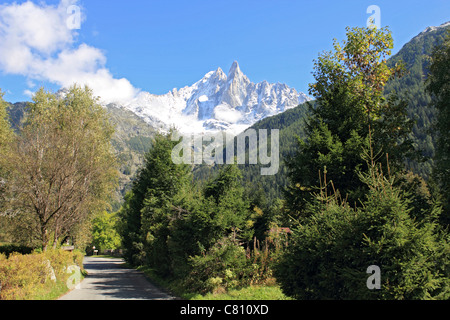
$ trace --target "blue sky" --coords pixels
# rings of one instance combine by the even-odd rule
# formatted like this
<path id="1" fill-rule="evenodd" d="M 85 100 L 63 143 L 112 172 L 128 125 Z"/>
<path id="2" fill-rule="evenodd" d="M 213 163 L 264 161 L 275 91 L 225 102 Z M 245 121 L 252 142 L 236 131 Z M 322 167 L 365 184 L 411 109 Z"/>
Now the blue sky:
<path id="1" fill-rule="evenodd" d="M 396 52 L 408 41 L 428 26 L 436 26 L 450 20 L 450 0 L 411 1 L 349 0 L 344 1 L 262 0 L 202 0 L 180 1 L 67 0 L 55 1 L 45 0 L 26 5 L 28 1 L 0 1 L 0 87 L 5 94 L 5 100 L 13 102 L 31 99 L 29 95 L 41 86 L 55 90 L 73 80 L 94 79 L 91 83 L 106 95 L 124 91 L 120 97 L 125 99 L 140 90 L 162 95 L 172 89 L 190 85 L 202 78 L 206 73 L 219 67 L 227 72 L 234 60 L 238 61 L 243 72 L 254 82 L 267 81 L 284 83 L 306 93 L 308 84 L 313 80 L 311 76 L 313 61 L 322 50 L 330 50 L 333 38 L 344 39 L 346 26 L 365 26 L 370 15 L 366 12 L 369 5 L 377 5 L 381 11 L 381 25 L 390 27 L 393 33 Z M 66 9 L 70 5 L 81 7 L 82 19 L 80 29 L 64 31 Z M 48 48 L 32 39 L 42 39 L 40 43 L 48 44 Z M 40 23 L 48 18 L 48 24 Z"/>

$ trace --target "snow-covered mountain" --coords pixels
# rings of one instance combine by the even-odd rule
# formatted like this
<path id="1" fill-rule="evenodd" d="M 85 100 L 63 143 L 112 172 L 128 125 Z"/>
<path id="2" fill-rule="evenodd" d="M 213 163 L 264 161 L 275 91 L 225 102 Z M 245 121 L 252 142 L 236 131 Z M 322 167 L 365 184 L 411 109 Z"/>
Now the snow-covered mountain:
<path id="1" fill-rule="evenodd" d="M 446 28 L 450 27 L 450 21 L 446 22 L 441 24 L 442 25 L 436 26 L 431 26 L 427 27 L 427 28 L 412 39 L 413 40 L 421 37 L 431 32 L 442 28 Z"/>
<path id="2" fill-rule="evenodd" d="M 284 84 L 271 84 L 266 81 L 254 84 L 242 73 L 237 62 L 234 62 L 227 75 L 219 68 L 206 74 L 201 80 L 192 85 L 179 89 L 174 89 L 165 95 L 156 95 L 146 92 L 142 92 L 134 99 L 122 106 L 130 110 L 153 126 L 165 129 L 173 126 L 183 133 L 198 133 L 208 131 L 224 130 L 236 134 L 241 132 L 256 122 L 264 118 L 278 114 L 311 99 L 303 93 L 291 88 Z"/>

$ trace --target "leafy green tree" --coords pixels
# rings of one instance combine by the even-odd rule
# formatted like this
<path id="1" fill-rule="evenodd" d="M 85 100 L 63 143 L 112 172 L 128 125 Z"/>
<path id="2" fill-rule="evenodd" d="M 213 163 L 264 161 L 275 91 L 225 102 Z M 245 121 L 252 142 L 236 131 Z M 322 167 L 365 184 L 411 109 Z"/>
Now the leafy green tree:
<path id="1" fill-rule="evenodd" d="M 4 93 L 0 91 L 0 154 L 1 155 L 0 161 L 7 158 L 3 156 L 8 152 L 8 143 L 10 143 L 13 136 L 13 133 L 8 119 L 7 108 L 7 103 L 3 99 Z M 0 162 L 0 170 L 6 164 Z"/>
<path id="2" fill-rule="evenodd" d="M 432 96 L 432 105 L 437 109 L 437 115 L 434 130 L 437 135 L 437 141 L 435 161 L 435 170 L 434 174 L 439 184 L 443 199 L 445 203 L 445 207 L 446 213 L 443 219 L 446 224 L 450 224 L 450 139 L 449 135 L 450 121 L 450 31 L 446 40 L 441 46 L 436 47 L 432 55 L 432 62 L 430 68 L 430 74 L 427 83 L 427 90 Z"/>
<path id="3" fill-rule="evenodd" d="M 355 202 L 368 190 L 357 177 L 358 170 L 367 170 L 367 163 L 361 158 L 362 150 L 372 145 L 375 155 L 385 158 L 388 153 L 392 171 L 401 169 L 406 156 L 411 155 L 412 145 L 408 136 L 413 124 L 406 116 L 406 104 L 392 96 L 386 99 L 383 95 L 383 89 L 388 80 L 401 75 L 401 64 L 388 68 L 386 57 L 390 55 L 393 44 L 392 36 L 388 29 L 347 28 L 347 40 L 340 44 L 335 40 L 332 51 L 321 54 L 314 65 L 314 75 L 316 82 L 310 85 L 310 92 L 316 99 L 315 104 L 310 103 L 309 112 L 305 126 L 305 139 L 298 139 L 298 149 L 294 156 L 288 157 L 287 162 L 289 185 L 285 194 L 289 213 L 297 218 L 304 209 L 307 201 L 311 199 L 311 191 L 332 181 L 334 188 L 339 189 L 343 197 L 348 196 L 351 203 Z"/>
<path id="4" fill-rule="evenodd" d="M 110 213 L 103 211 L 95 216 L 92 222 L 92 245 L 96 247 L 99 251 L 103 251 L 109 249 L 114 250 L 120 248 L 120 237 L 116 229 L 118 218 L 115 213 Z"/>
<path id="5" fill-rule="evenodd" d="M 248 241 L 252 239 L 253 233 L 248 226 L 253 226 L 250 220 L 249 209 L 250 205 L 245 197 L 244 190 L 242 183 L 242 175 L 239 169 L 236 165 L 227 165 L 222 168 L 216 178 L 208 182 L 204 188 L 204 195 L 206 199 L 212 199 L 217 206 L 215 215 L 212 219 L 216 225 L 218 237 L 226 236 L 227 232 L 238 232 L 242 238 Z"/>
<path id="6" fill-rule="evenodd" d="M 8 201 L 7 191 L 8 187 L 7 183 L 8 177 L 8 168 L 11 163 L 7 161 L 10 150 L 10 144 L 13 138 L 13 133 L 10 126 L 9 119 L 7 112 L 7 103 L 3 99 L 3 94 L 0 90 L 0 241 L 6 240 L 6 233 L 8 233 L 7 226 L 8 222 L 5 217 L 3 217 L 8 209 L 7 205 Z"/>
<path id="7" fill-rule="evenodd" d="M 210 248 L 201 254 L 189 258 L 189 263 L 192 267 L 186 281 L 189 288 L 192 292 L 198 292 L 203 293 L 212 292 L 220 287 L 230 289 L 238 286 L 247 266 L 246 252 L 244 248 L 240 246 L 236 238 L 229 236 L 219 240 Z"/>
<path id="8" fill-rule="evenodd" d="M 167 243 L 173 274 L 179 277 L 186 277 L 192 270 L 192 266 L 189 262 L 191 257 L 202 255 L 219 241 L 224 238 L 230 237 L 238 241 L 248 242 L 253 236 L 254 225 L 241 181 L 241 175 L 237 165 L 226 165 L 221 168 L 217 176 L 211 179 L 202 189 L 196 190 L 189 188 L 182 190 L 173 200 L 167 210 L 170 214 L 171 220 L 168 224 L 169 234 L 167 238 Z"/>
<path id="9" fill-rule="evenodd" d="M 86 220 L 93 213 L 105 209 L 108 204 L 108 198 L 114 191 L 117 180 L 116 160 L 111 144 L 111 139 L 114 129 L 110 124 L 104 110 L 93 96 L 92 90 L 73 85 L 62 98 L 41 88 L 34 96 L 34 102 L 29 104 L 24 123 L 8 159 L 14 165 L 11 173 L 10 182 L 14 193 L 10 204 L 20 214 L 13 216 L 17 223 L 25 221 L 34 239 L 38 239 L 45 250 L 49 245 L 57 246 L 61 240 L 72 234 L 79 224 Z"/>

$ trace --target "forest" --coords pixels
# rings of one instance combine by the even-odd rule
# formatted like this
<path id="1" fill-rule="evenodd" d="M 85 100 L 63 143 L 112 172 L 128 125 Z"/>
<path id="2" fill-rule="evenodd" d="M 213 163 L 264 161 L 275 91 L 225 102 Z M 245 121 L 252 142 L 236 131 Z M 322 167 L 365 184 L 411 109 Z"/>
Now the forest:
<path id="1" fill-rule="evenodd" d="M 17 243 L 47 251 L 69 240 L 82 250 L 94 246 L 104 249 L 122 249 L 125 261 L 130 265 L 149 269 L 172 290 L 182 295 L 217 293 L 254 286 L 279 286 L 286 297 L 301 300 L 336 299 L 377 300 L 450 299 L 449 259 L 450 187 L 450 95 L 450 31 L 415 39 L 392 58 L 393 38 L 389 28 L 355 28 L 346 29 L 346 39 L 333 42 L 333 49 L 320 54 L 314 62 L 314 82 L 309 85 L 309 93 L 315 100 L 258 123 L 252 129 L 280 129 L 280 171 L 274 176 L 260 176 L 261 165 L 206 165 L 174 164 L 172 152 L 179 142 L 173 139 L 174 131 L 125 140 L 130 149 L 144 154 L 142 166 L 133 174 L 130 165 L 121 168 L 121 159 L 133 158 L 117 152 L 112 142 L 114 130 L 106 112 L 97 102 L 89 88 L 73 86 L 63 98 L 41 89 L 26 108 L 19 130 L 9 120 L 6 103 L 0 98 L 0 241 Z M 118 209 L 116 199 L 120 171 L 127 176 L 135 174 Z M 368 285 L 374 265 L 380 274 L 375 286 Z"/>
<path id="2" fill-rule="evenodd" d="M 161 277 L 187 290 L 204 293 L 227 290 L 238 287 L 277 282 L 285 294 L 296 299 L 448 299 L 448 259 L 448 195 L 445 190 L 446 155 L 419 150 L 419 131 L 431 129 L 431 120 L 423 119 L 427 125 L 417 123 L 411 113 L 413 102 L 408 100 L 406 92 L 398 93 L 395 87 L 403 77 L 410 77 L 416 70 L 407 72 L 406 61 L 387 60 L 394 44 L 389 29 L 373 30 L 349 27 L 346 40 L 341 43 L 335 42 L 333 51 L 324 53 L 315 61 L 314 74 L 316 82 L 309 86 L 315 101 L 264 121 L 252 128 L 295 128 L 280 133 L 285 176 L 258 177 L 260 166 L 244 165 L 186 166 L 173 164 L 169 155 L 176 144 L 169 135 L 158 135 L 119 214 L 120 226 L 127 261 L 136 265 L 147 265 Z M 412 91 L 420 91 L 427 95 L 427 106 L 443 122 L 448 82 L 443 73 L 435 74 L 432 70 L 449 67 L 441 57 L 450 43 L 446 39 L 444 47 L 427 48 L 432 56 L 429 78 Z M 381 290 L 369 290 L 367 286 L 367 267 L 379 266 L 382 276 Z M 434 135 L 439 142 L 448 131 L 448 126 L 436 124 Z M 438 151 L 445 149 L 445 142 L 436 143 Z"/>

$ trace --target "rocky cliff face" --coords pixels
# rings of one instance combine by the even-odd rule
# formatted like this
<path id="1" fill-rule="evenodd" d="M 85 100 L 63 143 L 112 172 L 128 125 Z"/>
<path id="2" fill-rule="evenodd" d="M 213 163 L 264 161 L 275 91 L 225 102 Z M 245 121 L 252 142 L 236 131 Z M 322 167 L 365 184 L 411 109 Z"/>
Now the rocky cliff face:
<path id="1" fill-rule="evenodd" d="M 155 127 L 166 128 L 173 126 L 184 132 L 200 132 L 222 130 L 238 133 L 265 117 L 275 115 L 309 100 L 306 95 L 284 84 L 271 84 L 266 81 L 254 84 L 240 69 L 238 63 L 234 61 L 227 75 L 219 68 L 206 74 L 202 79 L 191 86 L 173 90 L 165 95 L 153 95 L 147 92 L 143 92 L 135 99 L 123 106 L 130 110 Z"/>

